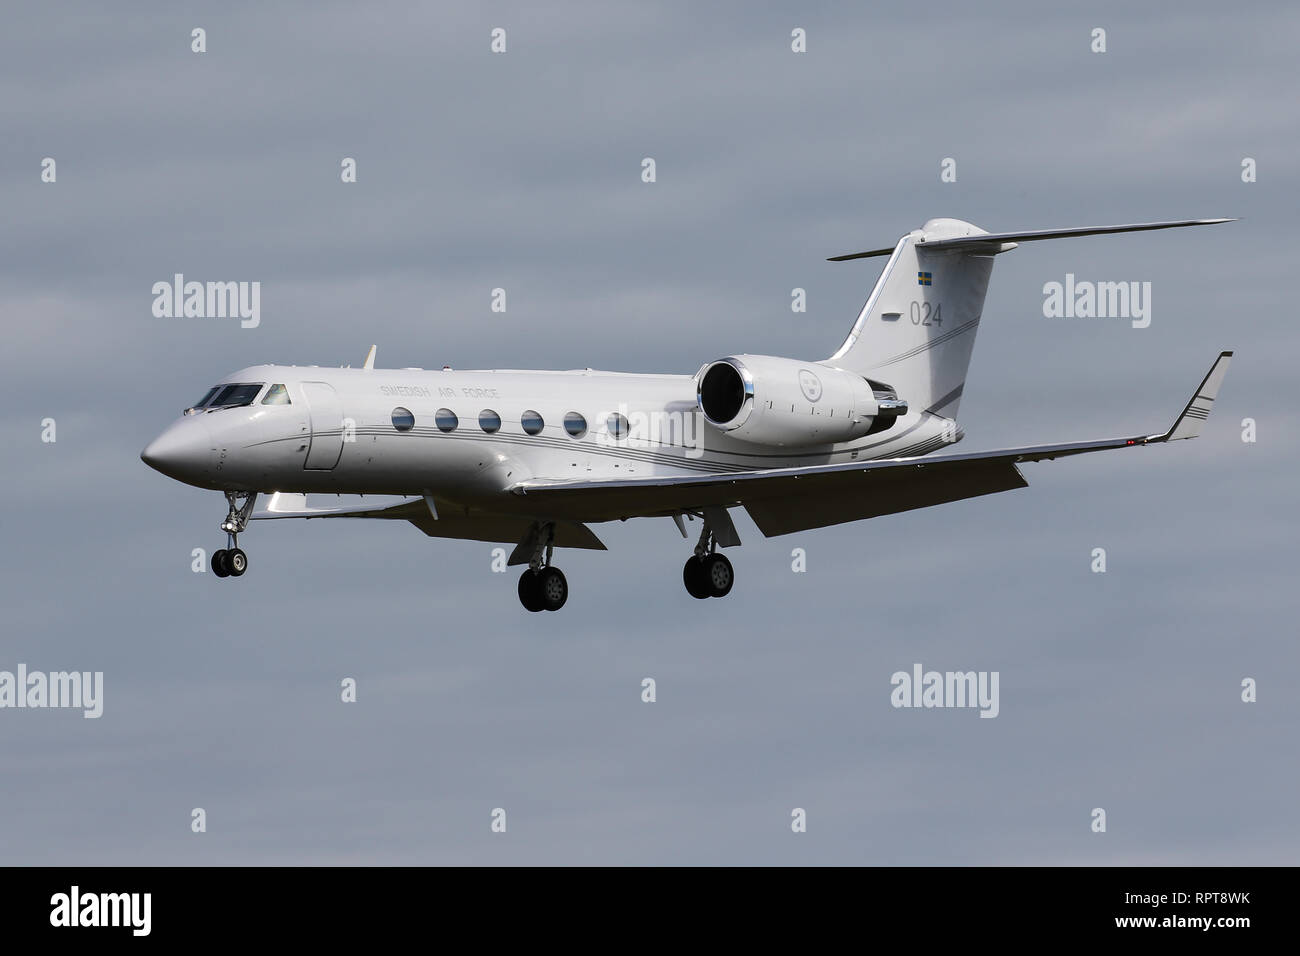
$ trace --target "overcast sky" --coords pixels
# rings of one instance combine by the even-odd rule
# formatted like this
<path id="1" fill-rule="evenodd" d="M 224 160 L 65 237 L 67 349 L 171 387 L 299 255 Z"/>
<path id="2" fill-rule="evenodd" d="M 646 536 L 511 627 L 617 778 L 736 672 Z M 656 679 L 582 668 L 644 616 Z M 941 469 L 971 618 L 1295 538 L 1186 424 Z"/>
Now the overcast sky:
<path id="1" fill-rule="evenodd" d="M 157 4 L 151 16 L 93 4 L 15 4 L 0 35 L 0 292 L 5 450 L 0 669 L 104 671 L 104 713 L 0 709 L 0 860 L 22 864 L 493 863 L 1295 863 L 1297 856 L 1296 470 L 1294 236 L 1298 15 L 1292 4 L 1077 5 L 905 5 L 325 4 Z M 223 374 L 254 363 L 359 364 L 375 342 L 380 366 L 597 368 L 692 373 L 705 361 L 743 351 L 822 359 L 839 347 L 883 261 L 832 264 L 824 257 L 885 245 L 933 216 L 960 216 L 993 231 L 1193 217 L 1243 217 L 1213 228 L 1026 245 L 997 261 L 961 409 L 965 450 L 1163 431 L 1221 349 L 1238 353 L 1203 437 L 1193 442 L 1023 466 L 1029 489 L 767 541 L 740 511 L 736 587 L 726 600 L 694 601 L 680 585 L 687 543 L 665 518 L 598 527 L 609 553 L 559 553 L 572 593 L 560 614 L 524 613 L 510 574 L 491 573 L 491 544 L 435 540 L 400 522 L 259 522 L 243 539 L 251 570 L 238 581 L 190 572 L 191 549 L 223 547 L 224 501 L 148 470 L 139 450 Z M 1000 672 L 1000 715 L 890 707 L 890 675 L 913 667 Z M 151 286 L 179 271 L 191 279 L 261 281 L 262 323 L 153 317 Z M 1043 317 L 1043 284 L 1077 278 L 1152 283 L 1152 323 Z M 342 157 L 357 159 L 358 183 L 340 182 Z M 492 288 L 508 289 L 508 312 L 489 311 Z M 507 53 L 489 52 L 492 28 L 506 29 Z M 339 701 L 344 677 L 358 681 L 358 702 Z M 792 288 L 807 289 L 808 312 L 791 312 Z M 207 53 L 191 53 L 192 28 L 206 29 Z M 656 679 L 658 702 L 641 702 L 642 678 Z M 807 833 L 790 832 L 794 807 L 807 810 Z M 641 182 L 642 158 L 656 159 L 657 183 Z M 190 832 L 194 807 L 206 809 L 207 833 Z M 792 29 L 807 30 L 807 53 L 791 52 Z M 40 182 L 43 158 L 56 159 L 57 182 Z M 1246 677 L 1258 680 L 1258 703 L 1241 702 Z M 495 807 L 507 810 L 507 833 L 490 832 Z M 1106 29 L 1106 53 L 1091 53 L 1093 27 Z M 807 550 L 807 573 L 791 572 L 794 547 Z M 1106 809 L 1107 833 L 1090 832 L 1095 807 Z M 57 442 L 41 442 L 42 419 L 56 419 Z"/>

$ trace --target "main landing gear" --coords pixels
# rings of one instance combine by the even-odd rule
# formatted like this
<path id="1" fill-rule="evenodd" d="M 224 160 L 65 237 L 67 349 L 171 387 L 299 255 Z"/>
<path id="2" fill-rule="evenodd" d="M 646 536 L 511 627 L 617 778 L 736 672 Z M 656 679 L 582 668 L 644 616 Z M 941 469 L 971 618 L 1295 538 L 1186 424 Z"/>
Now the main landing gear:
<path id="1" fill-rule="evenodd" d="M 679 513 L 674 519 L 685 538 L 686 532 L 684 520 L 685 514 L 702 519 L 703 527 L 693 553 L 683 568 L 683 581 L 688 592 L 695 598 L 724 597 L 732 591 L 735 575 L 731 562 L 718 550 L 720 544 L 729 547 L 739 545 L 740 540 L 725 510 L 721 508 L 706 508 L 699 512 Z M 528 566 L 519 579 L 518 594 L 522 607 L 531 612 L 559 610 L 567 602 L 568 586 L 564 574 L 551 564 L 555 538 L 555 522 L 536 521 L 511 555 L 510 564 L 518 567 L 527 558 Z"/>
<path id="2" fill-rule="evenodd" d="M 734 584 L 734 570 L 729 560 L 722 554 L 716 551 L 717 543 L 716 536 L 706 519 L 693 555 L 687 560 L 683 570 L 683 579 L 687 592 L 697 599 L 726 596 Z"/>
<path id="3" fill-rule="evenodd" d="M 530 612 L 557 611 L 566 603 L 568 595 L 567 581 L 561 570 L 551 565 L 553 551 L 554 523 L 546 523 L 538 535 L 529 566 L 519 578 L 518 593 L 522 605 Z"/>
<path id="4" fill-rule="evenodd" d="M 227 491 L 225 495 L 229 505 L 229 511 L 227 517 L 220 526 L 227 535 L 227 549 L 221 549 L 212 553 L 210 560 L 211 571 L 218 577 L 241 576 L 247 571 L 248 559 L 244 551 L 238 547 L 238 535 L 244 531 L 252 514 L 257 495 L 256 491 L 243 493 L 244 500 L 241 505 L 238 500 L 242 493 Z"/>

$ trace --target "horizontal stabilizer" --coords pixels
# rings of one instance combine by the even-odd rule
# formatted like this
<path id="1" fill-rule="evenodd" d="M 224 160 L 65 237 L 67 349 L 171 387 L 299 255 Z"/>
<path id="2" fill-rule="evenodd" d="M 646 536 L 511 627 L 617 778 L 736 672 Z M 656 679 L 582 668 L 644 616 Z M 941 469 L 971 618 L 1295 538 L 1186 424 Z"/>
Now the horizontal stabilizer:
<path id="1" fill-rule="evenodd" d="M 1050 239 L 1145 231 L 1225 223 L 1234 219 L 1213 219 L 1172 221 L 1090 227 L 1081 227 L 986 234 L 917 242 L 917 248 L 922 249 L 939 250 L 996 244 L 1026 242 Z"/>
<path id="2" fill-rule="evenodd" d="M 1224 223 L 1237 220 L 1228 218 L 1170 221 L 1087 227 L 1078 227 L 998 233 L 985 233 L 926 241 L 922 239 L 915 243 L 917 250 L 943 251 L 953 249 L 966 249 L 970 251 L 1007 251 L 1000 248 L 1005 244 L 1035 241 L 1048 239 L 1147 231 Z M 827 261 L 845 261 L 893 254 L 894 246 L 852 254 L 832 257 Z"/>
<path id="3" fill-rule="evenodd" d="M 894 246 L 884 248 L 828 258 L 828 261 L 836 262 L 875 257 L 887 256 L 892 254 L 895 250 Z"/>

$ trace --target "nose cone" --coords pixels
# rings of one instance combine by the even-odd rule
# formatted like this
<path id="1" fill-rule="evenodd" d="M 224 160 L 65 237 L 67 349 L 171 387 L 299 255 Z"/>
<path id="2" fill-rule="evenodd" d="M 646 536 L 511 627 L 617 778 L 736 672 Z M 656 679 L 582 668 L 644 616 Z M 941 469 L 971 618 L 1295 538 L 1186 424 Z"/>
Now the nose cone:
<path id="1" fill-rule="evenodd" d="M 141 458 L 146 464 L 163 474 L 179 481 L 201 485 L 208 477 L 211 449 L 208 431 L 201 414 L 186 417 L 170 426 L 142 451 Z"/>

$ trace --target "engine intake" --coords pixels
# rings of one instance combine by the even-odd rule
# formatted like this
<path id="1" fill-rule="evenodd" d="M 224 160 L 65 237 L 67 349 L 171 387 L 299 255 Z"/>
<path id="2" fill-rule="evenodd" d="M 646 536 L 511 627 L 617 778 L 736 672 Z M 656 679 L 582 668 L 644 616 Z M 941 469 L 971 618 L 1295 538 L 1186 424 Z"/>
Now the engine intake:
<path id="1" fill-rule="evenodd" d="M 747 401 L 753 398 L 753 382 L 742 364 L 725 359 L 708 365 L 701 377 L 698 392 L 699 405 L 705 416 L 711 423 L 721 426 L 733 421 L 739 416 Z"/>

